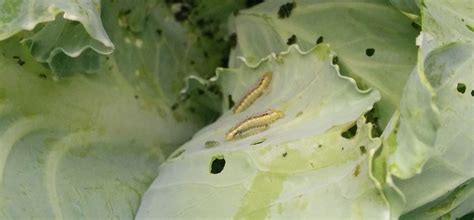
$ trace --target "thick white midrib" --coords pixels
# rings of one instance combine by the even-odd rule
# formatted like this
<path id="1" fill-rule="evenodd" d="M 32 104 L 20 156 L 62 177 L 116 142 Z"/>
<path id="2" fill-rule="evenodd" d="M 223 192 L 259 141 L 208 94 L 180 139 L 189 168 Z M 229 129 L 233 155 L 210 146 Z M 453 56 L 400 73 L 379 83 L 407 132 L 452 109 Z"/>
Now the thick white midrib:
<path id="1" fill-rule="evenodd" d="M 94 130 L 93 132 L 87 132 L 73 133 L 66 136 L 62 138 L 56 143 L 52 147 L 50 152 L 47 157 L 46 174 L 46 184 L 48 196 L 53 212 L 55 216 L 55 219 L 60 220 L 64 219 L 62 214 L 59 197 L 58 198 L 56 183 L 56 178 L 57 168 L 60 160 L 64 154 L 66 152 L 73 147 L 80 145 L 96 143 L 101 141 L 97 134 Z"/>
<path id="2" fill-rule="evenodd" d="M 8 129 L 0 136 L 0 190 L 3 185 L 3 176 L 5 168 L 6 163 L 11 150 L 14 144 L 23 137 L 29 133 L 35 130 L 51 127 L 53 124 L 52 120 L 47 117 L 41 116 L 35 116 L 29 117 L 22 118 L 10 125 Z"/>

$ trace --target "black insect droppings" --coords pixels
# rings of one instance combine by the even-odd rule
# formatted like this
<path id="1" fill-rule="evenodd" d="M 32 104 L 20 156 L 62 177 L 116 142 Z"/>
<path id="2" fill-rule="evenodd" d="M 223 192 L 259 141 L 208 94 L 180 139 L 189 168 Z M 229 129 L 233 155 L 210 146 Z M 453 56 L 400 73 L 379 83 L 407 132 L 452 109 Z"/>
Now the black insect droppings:
<path id="1" fill-rule="evenodd" d="M 134 98 L 137 99 L 140 97 L 138 95 L 134 95 Z"/>
<path id="2" fill-rule="evenodd" d="M 457 86 L 457 88 L 456 88 L 459 93 L 464 94 L 466 90 L 466 85 L 463 83 L 458 83 Z"/>
<path id="3" fill-rule="evenodd" d="M 205 93 L 204 90 L 200 89 L 197 90 L 198 95 L 203 95 Z"/>
<path id="4" fill-rule="evenodd" d="M 319 144 L 318 147 L 319 148 L 320 148 L 324 145 Z"/>
<path id="5" fill-rule="evenodd" d="M 258 4 L 263 2 L 265 0 L 246 0 L 245 5 L 247 8 L 253 7 L 254 6 Z"/>
<path id="6" fill-rule="evenodd" d="M 349 139 L 355 136 L 357 132 L 357 124 L 355 124 L 347 130 L 342 133 L 341 132 L 341 136 L 347 139 Z"/>
<path id="7" fill-rule="evenodd" d="M 18 63 L 21 67 L 22 66 L 26 63 L 18 56 L 12 56 L 14 57 L 12 58 L 17 60 L 17 65 Z"/>
<path id="8" fill-rule="evenodd" d="M 38 75 L 40 77 L 38 78 L 47 79 L 47 75 L 43 73 L 42 73 Z"/>
<path id="9" fill-rule="evenodd" d="M 473 96 L 474 98 L 474 90 L 471 90 L 471 96 Z"/>
<path id="10" fill-rule="evenodd" d="M 295 44 L 297 42 L 297 38 L 294 34 L 288 39 L 286 44 L 289 45 Z"/>
<path id="11" fill-rule="evenodd" d="M 222 172 L 225 166 L 226 162 L 223 156 L 216 156 L 218 157 L 213 157 L 211 162 L 210 173 L 215 174 L 217 174 Z"/>
<path id="12" fill-rule="evenodd" d="M 366 51 L 366 55 L 370 57 L 374 55 L 375 51 L 375 49 L 371 48 L 367 48 Z"/>
<path id="13" fill-rule="evenodd" d="M 286 152 L 281 155 L 284 157 L 286 157 L 288 153 Z"/>
<path id="14" fill-rule="evenodd" d="M 323 36 L 321 36 L 317 39 L 316 44 L 319 44 L 323 42 Z"/>
<path id="15" fill-rule="evenodd" d="M 209 56 L 208 52 L 206 51 L 203 52 L 204 57 L 208 58 Z"/>
<path id="16" fill-rule="evenodd" d="M 156 29 L 155 32 L 159 35 L 163 34 L 162 33 L 162 30 L 160 29 Z"/>
<path id="17" fill-rule="evenodd" d="M 290 16 L 293 9 L 295 8 L 296 4 L 295 2 L 288 2 L 288 3 L 281 5 L 278 11 L 278 17 L 282 19 L 282 18 L 286 18 Z"/>

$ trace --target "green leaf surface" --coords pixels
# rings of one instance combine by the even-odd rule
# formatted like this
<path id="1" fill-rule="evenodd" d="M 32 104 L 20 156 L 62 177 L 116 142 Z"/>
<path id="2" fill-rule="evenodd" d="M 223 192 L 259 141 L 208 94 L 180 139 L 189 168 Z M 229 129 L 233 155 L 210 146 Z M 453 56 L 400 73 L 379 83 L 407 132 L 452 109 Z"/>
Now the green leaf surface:
<path id="1" fill-rule="evenodd" d="M 0 219 L 29 219 L 33 218 L 54 219 L 134 219 L 143 193 L 157 174 L 156 168 L 181 144 L 206 123 L 215 118 L 215 112 L 202 105 L 201 94 L 196 93 L 183 100 L 180 94 L 186 76 L 193 74 L 200 75 L 215 69 L 217 62 L 204 62 L 203 49 L 195 42 L 196 36 L 176 21 L 166 4 L 152 1 L 104 1 L 102 15 L 105 26 L 116 49 L 111 55 L 97 57 L 97 74 L 72 74 L 56 81 L 52 80 L 56 73 L 35 59 L 41 57 L 48 60 L 48 50 L 56 50 L 46 45 L 40 50 L 31 50 L 33 44 L 45 39 L 56 30 L 45 31 L 60 23 L 49 23 L 35 35 L 27 45 L 19 43 L 25 34 L 22 33 L 0 42 L 0 150 Z M 61 63 L 69 71 L 75 67 L 69 64 Z M 65 31 L 71 22 L 63 19 Z M 198 65 L 194 66 L 188 62 L 195 59 Z M 220 54 L 215 54 L 213 59 L 219 60 Z M 67 42 L 57 41 L 67 46 L 72 46 Z M 87 49 L 79 58 L 87 53 Z"/>
<path id="2" fill-rule="evenodd" d="M 390 0 L 393 6 L 397 8 L 403 13 L 410 18 L 419 23 L 420 19 L 420 9 L 422 0 Z"/>
<path id="3" fill-rule="evenodd" d="M 474 44 L 472 44 L 473 35 L 466 27 L 465 23 L 472 23 L 472 5 L 465 1 L 425 1 L 422 10 L 422 32 L 418 40 L 420 46 L 418 63 L 407 83 L 400 106 L 400 114 L 393 117 L 391 124 L 395 125 L 392 129 L 384 131 L 382 148 L 378 149 L 379 154 L 374 155 L 372 170 L 378 186 L 383 192 L 394 209 L 392 211 L 396 217 L 401 214 L 406 213 L 402 218 L 415 219 L 451 218 L 455 216 L 462 216 L 473 210 L 451 206 L 438 212 L 431 212 L 426 210 L 439 202 L 443 202 L 457 189 L 462 188 L 461 184 L 471 181 L 474 176 L 472 165 L 474 161 L 474 142 L 472 138 L 474 119 L 474 105 L 472 105 L 474 84 L 472 73 Z M 456 196 L 457 204 L 463 204 L 470 201 L 470 192 L 462 196 Z M 453 209 L 459 210 L 454 216 L 450 214 Z"/>
<path id="4" fill-rule="evenodd" d="M 454 218 L 460 217 L 466 213 L 471 212 L 474 208 L 473 204 L 474 192 L 474 179 L 472 179 L 467 182 L 457 187 L 453 190 L 445 195 L 410 212 L 400 217 L 400 219 L 437 219 L 447 215 Z M 471 207 L 467 209 L 462 206 L 466 206 L 466 205 Z M 457 212 L 464 213 L 460 215 Z M 451 212 L 455 212 L 452 215 Z"/>
<path id="5" fill-rule="evenodd" d="M 2 0 L 0 3 L 0 40 L 8 38 L 23 30 L 31 30 L 37 25 L 44 22 L 53 21 L 57 15 L 63 13 L 63 17 L 68 20 L 77 21 L 81 23 L 92 38 L 102 43 L 105 48 L 108 48 L 110 53 L 114 46 L 108 37 L 102 25 L 100 14 L 100 1 L 96 0 L 88 1 L 62 0 Z"/>
<path id="6" fill-rule="evenodd" d="M 35 0 L 0 0 L 0 40 L 6 39 L 14 35 L 23 30 L 35 30 L 31 33 L 24 33 L 25 41 L 34 57 L 41 62 L 47 63 L 53 71 L 55 78 L 74 73 L 85 72 L 89 73 L 96 72 L 99 68 L 98 54 L 110 54 L 114 49 L 114 45 L 109 38 L 102 25 L 100 0 L 89 1 Z M 46 22 L 50 22 L 43 25 Z"/>
<path id="7" fill-rule="evenodd" d="M 279 52 L 287 49 L 290 37 L 295 36 L 297 44 L 307 50 L 319 42 L 328 43 L 338 55 L 338 63 L 341 69 L 341 73 L 354 78 L 362 88 L 375 88 L 380 91 L 382 98 L 377 105 L 379 124 L 383 128 L 399 104 L 400 98 L 406 81 L 415 64 L 416 58 L 416 51 L 415 40 L 418 30 L 412 27 L 412 21 L 394 8 L 388 1 L 376 0 L 353 1 L 349 0 L 316 0 L 296 1 L 294 7 L 290 12 L 288 17 L 279 17 L 279 12 L 289 1 L 283 0 L 267 1 L 248 10 L 241 11 L 235 21 L 238 44 L 233 57 L 243 56 L 250 62 L 254 63 L 272 52 Z M 235 60 L 233 65 L 239 65 Z"/>
<path id="8" fill-rule="evenodd" d="M 305 53 L 294 47 L 279 55 L 272 55 L 255 65 L 246 64 L 236 69 L 220 69 L 216 80 L 222 87 L 224 96 L 230 95 L 237 101 L 254 85 L 265 72 L 272 71 L 273 77 L 268 92 L 258 99 L 247 109 L 240 113 L 226 112 L 214 123 L 203 129 L 172 155 L 171 159 L 161 165 L 159 170 L 160 174 L 145 194 L 136 219 L 167 218 L 215 218 L 219 219 L 236 218 L 252 219 L 275 218 L 310 218 L 347 219 L 386 218 L 387 208 L 368 175 L 368 159 L 367 152 L 379 145 L 381 140 L 371 138 L 372 123 L 366 124 L 363 114 L 369 110 L 380 97 L 377 91 L 359 91 L 353 80 L 340 75 L 337 67 L 331 63 L 333 55 L 325 43 Z M 225 141 L 224 136 L 228 130 L 246 118 L 268 109 L 284 111 L 284 117 L 273 124 L 267 130 L 242 139 Z M 353 137 L 342 137 L 343 133 L 356 124 L 357 130 Z"/>

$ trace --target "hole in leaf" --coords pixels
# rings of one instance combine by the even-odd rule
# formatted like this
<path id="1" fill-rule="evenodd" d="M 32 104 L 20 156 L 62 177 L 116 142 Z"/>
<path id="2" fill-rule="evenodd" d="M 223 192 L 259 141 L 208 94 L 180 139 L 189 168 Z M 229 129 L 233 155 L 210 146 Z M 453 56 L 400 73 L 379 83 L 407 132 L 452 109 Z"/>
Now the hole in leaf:
<path id="1" fill-rule="evenodd" d="M 171 107 L 171 108 L 173 111 L 177 109 L 179 105 L 177 104 L 179 103 L 174 103 Z"/>
<path id="2" fill-rule="evenodd" d="M 357 132 L 357 124 L 355 124 L 347 130 L 341 134 L 341 136 L 347 139 L 349 139 L 355 136 Z"/>
<path id="3" fill-rule="evenodd" d="M 295 44 L 297 42 L 297 38 L 294 34 L 288 39 L 286 44 L 289 45 Z"/>
<path id="4" fill-rule="evenodd" d="M 373 127 L 372 126 L 371 133 L 372 137 L 379 137 L 381 134 L 382 133 L 379 128 L 378 123 L 378 114 L 376 109 L 375 107 L 373 108 L 365 114 L 364 115 L 367 121 L 367 122 L 372 123 Z"/>
<path id="5" fill-rule="evenodd" d="M 420 31 L 421 30 L 421 26 L 418 24 L 414 22 L 411 22 L 411 25 L 415 30 Z"/>
<path id="6" fill-rule="evenodd" d="M 374 55 L 375 51 L 375 49 L 371 48 L 367 48 L 366 51 L 366 55 L 370 57 Z"/>
<path id="7" fill-rule="evenodd" d="M 469 212 L 471 213 L 468 213 L 457 219 L 462 220 L 470 220 L 474 219 L 474 212 Z"/>
<path id="8" fill-rule="evenodd" d="M 232 95 L 229 94 L 228 97 L 228 103 L 229 109 L 233 108 L 235 104 L 232 98 Z"/>
<path id="9" fill-rule="evenodd" d="M 219 155 L 212 158 L 211 163 L 210 169 L 210 173 L 215 174 L 221 173 L 225 166 L 226 162 L 223 155 Z"/>
<path id="10" fill-rule="evenodd" d="M 367 152 L 366 147 L 362 145 L 362 146 L 359 147 L 361 154 L 362 155 L 366 153 Z"/>
<path id="11" fill-rule="evenodd" d="M 472 32 L 474 32 L 474 27 L 471 26 L 466 24 L 466 27 Z"/>
<path id="12" fill-rule="evenodd" d="M 338 57 L 336 56 L 334 56 L 332 60 L 332 64 L 335 65 L 338 63 Z"/>
<path id="13" fill-rule="evenodd" d="M 466 90 L 466 85 L 463 83 L 458 83 L 457 86 L 457 91 L 462 94 L 464 94 Z"/>
<path id="14" fill-rule="evenodd" d="M 295 2 L 288 2 L 288 3 L 281 5 L 278 11 L 278 16 L 280 19 L 289 17 L 290 16 L 293 9 L 295 8 L 296 4 Z"/>
<path id="15" fill-rule="evenodd" d="M 249 8 L 262 2 L 264 1 L 262 0 L 246 0 L 246 3 L 245 4 L 247 8 Z"/>
<path id="16" fill-rule="evenodd" d="M 231 48 L 235 48 L 237 44 L 237 37 L 236 33 L 232 33 L 229 37 L 229 43 Z"/>
<path id="17" fill-rule="evenodd" d="M 323 36 L 321 36 L 317 39 L 316 44 L 319 44 L 323 42 Z"/>

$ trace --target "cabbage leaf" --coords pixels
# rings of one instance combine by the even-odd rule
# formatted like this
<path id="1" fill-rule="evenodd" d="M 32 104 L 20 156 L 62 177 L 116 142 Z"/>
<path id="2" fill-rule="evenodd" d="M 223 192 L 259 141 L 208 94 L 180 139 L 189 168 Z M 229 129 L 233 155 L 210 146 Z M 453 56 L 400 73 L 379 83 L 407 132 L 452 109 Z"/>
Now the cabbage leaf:
<path id="1" fill-rule="evenodd" d="M 307 52 L 303 52 L 296 46 L 290 47 L 288 51 L 267 57 L 254 66 L 248 63 L 236 69 L 219 69 L 215 79 L 222 88 L 224 95 L 237 102 L 265 72 L 272 71 L 273 75 L 269 91 L 243 112 L 234 114 L 231 110 L 226 111 L 217 121 L 198 132 L 193 138 L 174 153 L 159 169 L 159 174 L 144 196 L 136 219 L 165 218 L 239 218 L 252 219 L 275 218 L 324 218 L 335 219 L 352 218 L 356 219 L 383 218 L 388 214 L 388 208 L 368 175 L 368 152 L 380 145 L 380 139 L 371 137 L 372 123 L 366 123 L 364 115 L 381 98 L 376 90 L 360 91 L 353 80 L 339 74 L 337 65 L 332 64 L 333 55 L 327 44 L 322 44 Z M 285 116 L 272 124 L 268 130 L 242 139 L 225 141 L 224 137 L 227 131 L 241 121 L 267 109 L 282 110 Z M 335 206 L 339 207 L 337 212 L 327 212 Z M 230 102 L 225 102 L 225 106 L 229 107 Z M 342 135 L 353 132 L 351 136 Z"/>

